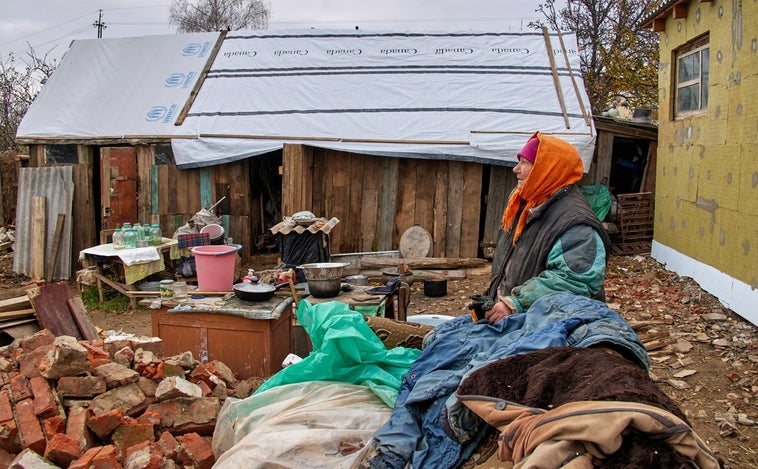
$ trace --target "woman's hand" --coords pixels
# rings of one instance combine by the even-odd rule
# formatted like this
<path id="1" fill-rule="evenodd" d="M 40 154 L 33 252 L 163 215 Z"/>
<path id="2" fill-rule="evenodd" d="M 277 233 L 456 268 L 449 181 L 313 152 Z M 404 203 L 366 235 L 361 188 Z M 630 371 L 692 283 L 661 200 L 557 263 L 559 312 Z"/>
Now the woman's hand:
<path id="1" fill-rule="evenodd" d="M 506 304 L 501 301 L 499 301 L 489 310 L 485 314 L 485 319 L 487 319 L 490 324 L 493 324 L 515 313 L 515 311 L 511 310 Z"/>

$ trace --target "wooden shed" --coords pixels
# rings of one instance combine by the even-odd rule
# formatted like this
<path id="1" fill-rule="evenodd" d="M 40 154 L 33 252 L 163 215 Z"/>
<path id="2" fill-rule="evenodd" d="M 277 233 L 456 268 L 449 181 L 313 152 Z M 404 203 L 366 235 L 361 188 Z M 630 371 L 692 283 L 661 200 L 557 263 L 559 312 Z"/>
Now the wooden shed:
<path id="1" fill-rule="evenodd" d="M 332 254 L 396 249 L 403 231 L 418 224 L 432 235 L 431 256 L 472 257 L 483 256 L 497 229 L 506 197 L 516 182 L 511 170 L 518 150 L 535 130 L 558 135 L 575 145 L 588 169 L 595 153 L 596 133 L 579 70 L 575 36 L 554 33 L 309 31 L 214 33 L 75 41 L 23 120 L 16 141 L 32 146 L 31 165 L 74 164 L 73 252 L 99 242 L 101 233 L 125 221 L 158 222 L 168 236 L 201 208 L 213 206 L 234 242 L 243 245 L 243 261 L 264 245 L 268 228 L 301 209 L 341 221 L 329 236 Z"/>

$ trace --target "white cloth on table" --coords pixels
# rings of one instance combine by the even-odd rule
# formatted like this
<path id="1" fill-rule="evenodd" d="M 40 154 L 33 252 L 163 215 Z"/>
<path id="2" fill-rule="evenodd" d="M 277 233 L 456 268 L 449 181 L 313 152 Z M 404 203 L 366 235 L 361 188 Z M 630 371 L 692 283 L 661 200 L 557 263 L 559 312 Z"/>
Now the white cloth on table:
<path id="1" fill-rule="evenodd" d="M 111 257 L 116 256 L 120 258 L 124 265 L 129 266 L 157 261 L 163 259 L 156 248 L 151 246 L 145 247 L 125 249 L 114 249 L 112 243 L 107 244 L 103 244 L 82 250 L 81 253 L 95 255 Z"/>

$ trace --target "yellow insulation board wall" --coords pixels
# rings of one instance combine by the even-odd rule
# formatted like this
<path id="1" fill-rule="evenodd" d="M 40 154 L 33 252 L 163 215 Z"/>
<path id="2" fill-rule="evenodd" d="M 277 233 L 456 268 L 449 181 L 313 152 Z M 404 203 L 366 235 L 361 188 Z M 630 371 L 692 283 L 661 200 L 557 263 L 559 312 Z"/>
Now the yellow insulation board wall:
<path id="1" fill-rule="evenodd" d="M 758 2 L 694 2 L 690 2 L 687 18 L 675 19 L 669 15 L 665 32 L 661 34 L 661 69 L 659 73 L 660 121 L 655 214 L 655 240 L 746 283 L 758 288 L 758 149 L 758 94 L 754 91 L 758 85 L 758 50 L 754 33 L 758 28 Z M 703 114 L 683 119 L 674 119 L 671 114 L 674 93 L 671 81 L 675 75 L 675 49 L 708 33 L 710 57 L 709 109 Z"/>

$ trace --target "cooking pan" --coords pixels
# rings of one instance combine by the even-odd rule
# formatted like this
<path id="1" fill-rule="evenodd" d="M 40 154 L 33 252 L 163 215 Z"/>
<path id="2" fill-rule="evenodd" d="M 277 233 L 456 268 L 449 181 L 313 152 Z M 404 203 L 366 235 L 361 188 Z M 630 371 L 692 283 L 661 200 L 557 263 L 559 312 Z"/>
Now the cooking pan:
<path id="1" fill-rule="evenodd" d="M 273 297 L 275 291 L 284 286 L 288 285 L 286 282 L 275 286 L 267 283 L 263 283 L 241 282 L 233 285 L 235 296 L 246 301 L 265 301 Z"/>

